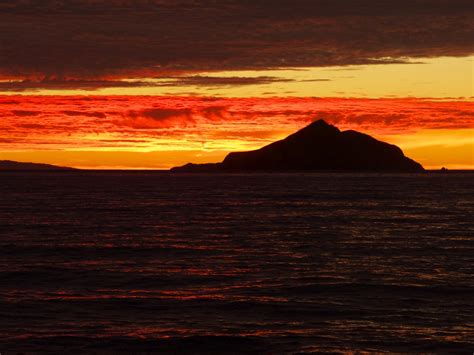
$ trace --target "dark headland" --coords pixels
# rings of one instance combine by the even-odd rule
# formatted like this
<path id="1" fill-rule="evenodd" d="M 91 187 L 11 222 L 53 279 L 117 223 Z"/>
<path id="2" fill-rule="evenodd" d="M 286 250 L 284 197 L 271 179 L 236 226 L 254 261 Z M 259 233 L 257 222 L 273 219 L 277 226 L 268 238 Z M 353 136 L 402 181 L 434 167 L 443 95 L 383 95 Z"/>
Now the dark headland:
<path id="1" fill-rule="evenodd" d="M 284 139 L 270 144 L 254 151 L 229 153 L 221 163 L 201 164 L 194 164 L 190 163 L 180 167 L 171 168 L 171 172 L 277 172 L 300 171 L 322 171 L 399 172 L 424 172 L 422 165 L 405 156 L 401 149 L 394 145 L 379 141 L 368 135 L 353 130 L 341 131 L 336 127 L 327 123 L 323 120 L 318 120 Z"/>
<path id="2" fill-rule="evenodd" d="M 66 167 L 62 167 L 53 165 L 45 164 L 31 163 L 19 162 L 7 160 L 0 160 L 0 171 L 68 171 L 77 170 L 77 169 Z"/>

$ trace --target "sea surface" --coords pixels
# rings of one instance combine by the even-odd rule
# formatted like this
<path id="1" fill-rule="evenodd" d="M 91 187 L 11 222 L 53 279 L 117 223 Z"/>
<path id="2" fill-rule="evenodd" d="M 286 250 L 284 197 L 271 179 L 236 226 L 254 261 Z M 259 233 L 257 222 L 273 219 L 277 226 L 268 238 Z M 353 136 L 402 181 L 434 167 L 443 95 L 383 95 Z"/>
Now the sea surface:
<path id="1" fill-rule="evenodd" d="M 150 172 L 96 172 L 0 173 L 0 353 L 75 353 L 290 354 L 318 352 L 446 352 L 471 354 L 474 350 L 474 173 L 420 174 L 255 174 L 239 175 L 173 174 Z"/>

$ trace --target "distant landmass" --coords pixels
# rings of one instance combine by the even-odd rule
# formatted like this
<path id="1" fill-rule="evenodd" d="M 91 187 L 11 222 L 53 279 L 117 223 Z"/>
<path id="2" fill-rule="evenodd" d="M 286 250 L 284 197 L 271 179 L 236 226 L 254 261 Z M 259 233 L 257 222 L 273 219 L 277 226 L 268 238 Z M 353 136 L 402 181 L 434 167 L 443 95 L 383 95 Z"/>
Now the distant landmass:
<path id="1" fill-rule="evenodd" d="M 0 160 L 0 171 L 63 171 L 78 170 L 73 168 L 56 166 L 47 164 L 31 163 L 19 162 L 7 160 Z"/>
<path id="2" fill-rule="evenodd" d="M 201 172 L 259 172 L 310 171 L 352 171 L 393 172 L 424 172 L 422 165 L 404 155 L 401 149 L 397 146 L 380 141 L 368 135 L 353 130 L 341 131 L 336 127 L 322 120 L 318 120 L 284 139 L 270 144 L 260 149 L 246 152 L 236 152 L 228 154 L 222 163 L 196 164 L 189 163 L 183 166 L 172 168 L 171 172 L 184 172 L 188 173 Z"/>

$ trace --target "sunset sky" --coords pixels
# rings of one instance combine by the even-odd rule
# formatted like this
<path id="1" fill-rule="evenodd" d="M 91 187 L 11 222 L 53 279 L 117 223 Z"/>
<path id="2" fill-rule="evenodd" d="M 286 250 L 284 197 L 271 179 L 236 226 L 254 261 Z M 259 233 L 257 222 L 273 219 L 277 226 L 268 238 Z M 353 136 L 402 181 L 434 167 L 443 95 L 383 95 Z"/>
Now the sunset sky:
<path id="1" fill-rule="evenodd" d="M 219 162 L 228 152 L 255 149 L 286 136 L 316 119 L 324 119 L 342 129 L 355 129 L 400 146 L 407 155 L 429 168 L 474 168 L 474 2 L 470 0 L 283 0 L 266 1 L 126 0 L 5 0 L 0 3 L 0 159 L 46 163 L 85 168 L 164 169 L 190 162 Z"/>

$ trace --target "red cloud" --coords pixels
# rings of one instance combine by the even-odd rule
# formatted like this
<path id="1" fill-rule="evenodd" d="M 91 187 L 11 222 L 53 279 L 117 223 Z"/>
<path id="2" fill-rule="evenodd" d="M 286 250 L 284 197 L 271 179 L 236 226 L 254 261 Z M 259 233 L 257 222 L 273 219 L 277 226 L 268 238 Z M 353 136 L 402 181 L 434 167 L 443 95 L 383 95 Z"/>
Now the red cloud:
<path id="1" fill-rule="evenodd" d="M 11 111 L 12 115 L 17 116 L 25 117 L 26 116 L 36 116 L 41 114 L 41 111 L 37 111 L 19 110 L 13 110 Z"/>
<path id="2" fill-rule="evenodd" d="M 157 129 L 175 127 L 185 127 L 196 124 L 191 109 L 163 109 L 157 108 L 155 109 L 145 109 L 137 111 L 129 111 L 125 113 L 125 117 L 126 118 L 113 122 L 119 126 L 125 126 L 137 129 Z"/>
<path id="3" fill-rule="evenodd" d="M 68 116 L 82 116 L 89 117 L 104 118 L 106 117 L 105 113 L 101 112 L 95 112 L 79 111 L 75 111 L 68 110 L 60 112 L 61 113 Z"/>
<path id="4" fill-rule="evenodd" d="M 396 134 L 401 135 L 423 129 L 449 129 L 474 128 L 474 106 L 471 102 L 457 101 L 436 101 L 413 99 L 384 99 L 282 98 L 226 98 L 122 96 L 70 96 L 0 96 L 0 149 L 5 150 L 57 148 L 84 147 L 92 149 L 109 146 L 133 149 L 145 146 L 149 149 L 160 150 L 161 145 L 177 145 L 201 149 L 203 142 L 214 148 L 224 149 L 239 146 L 257 147 L 300 128 L 313 120 L 321 118 L 343 129 L 354 129 L 377 135 Z M 16 102 L 14 111 L 11 102 Z"/>

